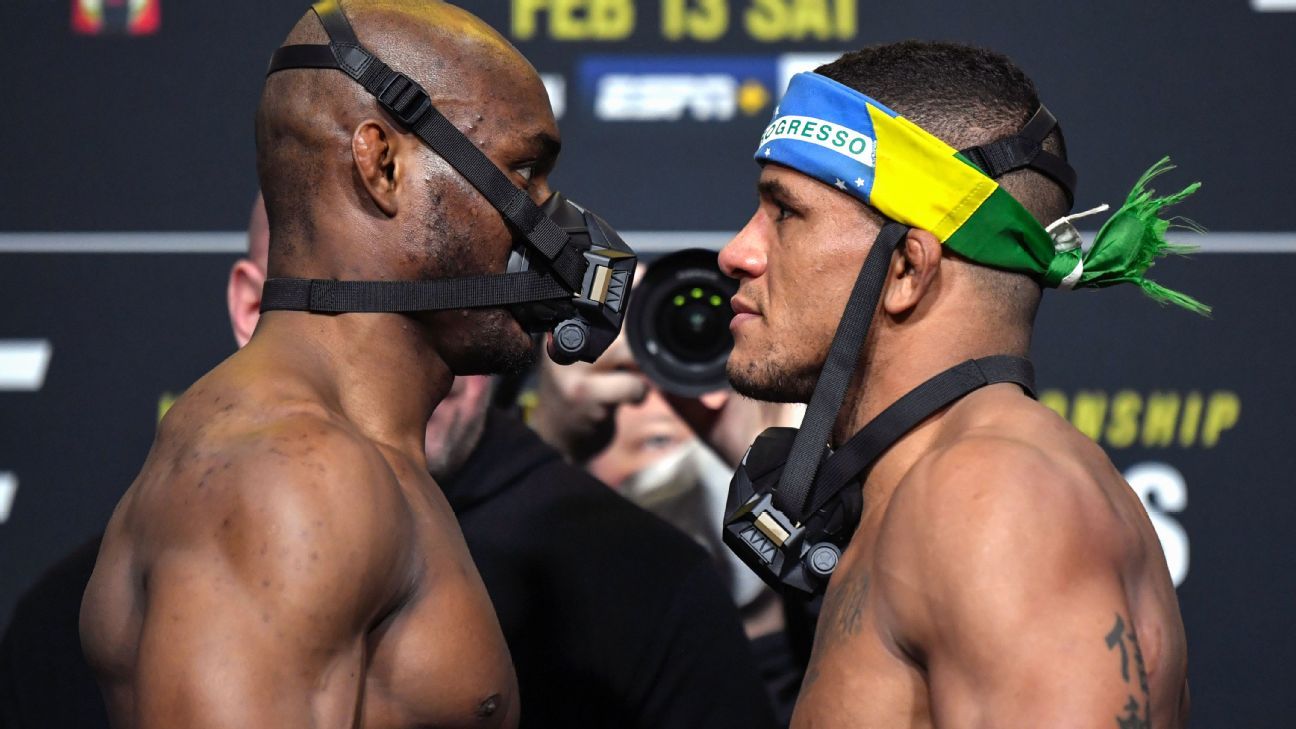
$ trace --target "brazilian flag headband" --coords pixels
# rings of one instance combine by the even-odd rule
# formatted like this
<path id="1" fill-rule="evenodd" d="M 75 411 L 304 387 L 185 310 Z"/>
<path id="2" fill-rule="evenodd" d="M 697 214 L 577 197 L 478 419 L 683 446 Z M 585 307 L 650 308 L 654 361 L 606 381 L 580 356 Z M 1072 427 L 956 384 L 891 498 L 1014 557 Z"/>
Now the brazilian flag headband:
<path id="1" fill-rule="evenodd" d="M 1107 207 L 1063 218 L 1045 228 L 1014 198 L 963 153 L 955 150 L 933 135 L 868 96 L 817 73 L 801 73 L 794 76 L 755 152 L 757 161 L 782 164 L 858 198 L 894 221 L 931 232 L 954 252 L 983 265 L 1029 274 L 1046 287 L 1067 289 L 1103 287 L 1123 283 L 1135 283 L 1152 298 L 1205 314 L 1210 308 L 1188 296 L 1166 288 L 1146 278 L 1146 272 L 1163 254 L 1188 252 L 1192 248 L 1169 243 L 1163 237 L 1172 224 L 1159 213 L 1198 190 L 1197 182 L 1174 194 L 1158 197 L 1147 185 L 1155 177 L 1174 168 L 1165 157 L 1140 177 L 1124 203 L 1099 230 L 1092 246 L 1085 250 L 1071 221 Z"/>

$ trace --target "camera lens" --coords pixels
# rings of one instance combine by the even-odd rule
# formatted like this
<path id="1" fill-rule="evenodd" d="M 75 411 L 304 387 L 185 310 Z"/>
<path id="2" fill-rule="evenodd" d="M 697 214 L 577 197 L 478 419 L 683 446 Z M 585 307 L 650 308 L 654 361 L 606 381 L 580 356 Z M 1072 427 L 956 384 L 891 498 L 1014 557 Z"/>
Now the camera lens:
<path id="1" fill-rule="evenodd" d="M 732 316 L 730 301 L 737 289 L 737 283 L 720 272 L 715 251 L 690 249 L 671 254 L 653 263 L 635 291 L 627 320 L 628 337 L 639 367 L 665 391 L 684 396 L 694 396 L 726 386 L 725 365 L 733 343 L 728 326 Z"/>
<path id="2" fill-rule="evenodd" d="M 726 352 L 732 342 L 727 328 L 732 315 L 727 294 L 707 282 L 686 282 L 667 293 L 665 304 L 657 306 L 656 327 L 663 344 L 682 360 L 690 362 L 707 362 Z"/>

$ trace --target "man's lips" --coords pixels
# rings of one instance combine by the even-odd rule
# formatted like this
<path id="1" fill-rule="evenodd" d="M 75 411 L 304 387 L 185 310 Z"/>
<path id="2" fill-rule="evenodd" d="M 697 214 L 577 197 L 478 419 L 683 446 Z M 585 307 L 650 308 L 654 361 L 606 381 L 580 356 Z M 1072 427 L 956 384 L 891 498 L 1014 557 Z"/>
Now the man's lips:
<path id="1" fill-rule="evenodd" d="M 729 325 L 731 332 L 737 330 L 742 324 L 761 317 L 756 308 L 735 296 L 731 300 L 731 307 L 734 313 Z"/>

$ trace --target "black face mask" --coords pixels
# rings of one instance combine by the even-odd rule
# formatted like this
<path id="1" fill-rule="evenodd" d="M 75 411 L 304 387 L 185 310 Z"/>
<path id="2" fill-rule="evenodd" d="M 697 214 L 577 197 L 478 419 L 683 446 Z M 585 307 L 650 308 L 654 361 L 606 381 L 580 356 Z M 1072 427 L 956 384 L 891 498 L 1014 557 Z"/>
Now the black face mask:
<path id="1" fill-rule="evenodd" d="M 908 227 L 889 220 L 879 233 L 859 273 L 800 428 L 768 428 L 749 448 L 731 483 L 722 537 L 726 545 L 765 582 L 778 591 L 815 595 L 824 591 L 862 515 L 862 485 L 874 462 L 899 439 L 924 420 L 978 388 L 994 383 L 1013 382 L 1033 396 L 1033 370 L 1029 361 L 1019 357 L 997 356 L 964 362 L 932 378 L 900 398 L 835 451 L 827 445 L 877 307 L 893 252 L 907 235 Z M 1062 158 L 1041 149 L 1044 139 L 1058 124 L 1042 105 L 1018 134 L 960 152 L 994 179 L 1017 169 L 1028 168 L 1047 176 L 1062 188 L 1071 204 L 1074 198 L 1075 172 Z"/>
<path id="2" fill-rule="evenodd" d="M 409 77 L 388 67 L 361 45 L 337 0 L 322 0 L 312 6 L 330 39 L 329 45 L 293 45 L 280 48 L 272 58 L 267 75 L 286 69 L 333 69 L 343 71 L 369 91 L 389 114 L 447 161 L 500 213 L 516 236 L 507 273 L 417 281 L 346 281 L 276 278 L 266 280 L 261 311 L 292 310 L 330 313 L 365 312 L 412 312 L 506 306 L 529 333 L 553 332 L 552 359 L 563 365 L 578 359 L 593 362 L 614 341 L 620 329 L 636 265 L 635 253 L 604 220 L 555 193 L 539 207 L 433 106 L 426 91 Z"/>

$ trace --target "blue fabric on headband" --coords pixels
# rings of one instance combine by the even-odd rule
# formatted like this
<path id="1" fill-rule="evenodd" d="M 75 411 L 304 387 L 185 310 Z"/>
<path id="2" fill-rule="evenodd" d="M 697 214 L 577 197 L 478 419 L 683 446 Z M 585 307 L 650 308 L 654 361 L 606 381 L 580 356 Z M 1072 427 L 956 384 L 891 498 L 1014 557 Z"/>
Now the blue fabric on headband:
<path id="1" fill-rule="evenodd" d="M 882 104 L 855 90 L 817 73 L 805 72 L 794 75 L 762 137 L 754 158 L 761 163 L 771 162 L 784 165 L 868 202 L 874 183 L 877 138 L 868 108 L 872 106 L 891 118 L 898 115 Z"/>

